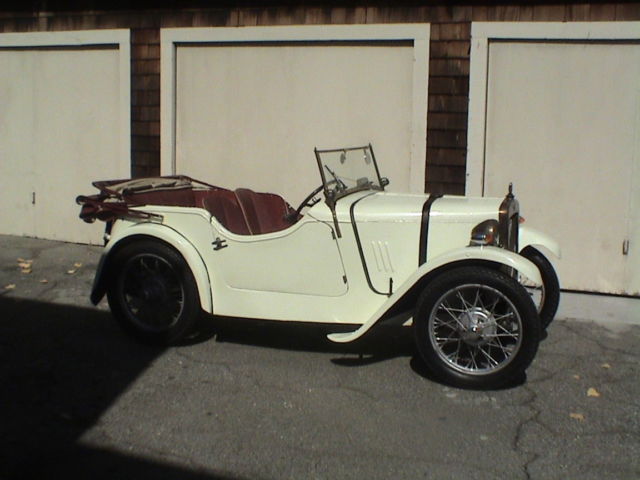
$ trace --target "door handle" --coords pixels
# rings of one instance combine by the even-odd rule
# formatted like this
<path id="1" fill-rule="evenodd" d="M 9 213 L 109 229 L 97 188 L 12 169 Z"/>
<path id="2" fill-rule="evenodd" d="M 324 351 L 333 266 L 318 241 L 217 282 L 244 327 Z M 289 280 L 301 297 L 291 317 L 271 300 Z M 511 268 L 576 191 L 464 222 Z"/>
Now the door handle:
<path id="1" fill-rule="evenodd" d="M 226 240 L 217 237 L 215 241 L 212 242 L 213 247 L 214 246 L 213 250 L 215 251 L 228 247 Z"/>

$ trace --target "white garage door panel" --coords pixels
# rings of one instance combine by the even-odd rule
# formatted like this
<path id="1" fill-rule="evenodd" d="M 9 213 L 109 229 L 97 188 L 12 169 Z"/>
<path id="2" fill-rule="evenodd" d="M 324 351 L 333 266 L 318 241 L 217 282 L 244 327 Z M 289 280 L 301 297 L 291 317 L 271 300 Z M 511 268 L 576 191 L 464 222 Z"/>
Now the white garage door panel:
<path id="1" fill-rule="evenodd" d="M 634 157 L 634 163 L 631 206 L 630 211 L 630 222 L 629 247 L 628 264 L 626 280 L 627 288 L 625 292 L 636 296 L 640 296 L 640 132 L 639 130 L 636 139 L 636 145 Z M 638 121 L 640 125 L 640 118 Z"/>
<path id="2" fill-rule="evenodd" d="M 101 243 L 103 224 L 87 225 L 78 219 L 79 208 L 74 201 L 78 194 L 91 192 L 91 182 L 98 179 L 128 176 L 130 171 L 129 148 L 129 83 L 128 32 L 114 30 L 97 32 L 14 34 L 0 35 L 0 70 L 0 203 L 0 233 L 86 243 Z M 84 47 L 85 42 L 105 45 Z"/>
<path id="3" fill-rule="evenodd" d="M 413 64 L 413 44 L 399 43 L 394 45 L 339 45 L 217 46 L 177 47 L 176 167 L 179 172 L 205 179 L 222 186 L 234 187 L 246 185 L 258 190 L 282 192 L 291 203 L 301 200 L 320 180 L 312 149 L 371 143 L 381 161 L 382 174 L 390 177 L 392 190 L 409 190 L 410 176 Z"/>
<path id="4" fill-rule="evenodd" d="M 24 115 L 24 109 L 31 101 L 31 89 L 20 87 L 20 79 L 25 80 L 33 76 L 33 66 L 21 52 L 0 51 L 0 203 L 0 233 L 7 234 L 22 235 L 33 232 L 35 224 L 34 220 L 31 193 L 35 183 L 33 163 L 33 144 L 30 138 L 25 136 L 25 132 L 29 132 L 33 123 L 32 115 Z"/>
<path id="5" fill-rule="evenodd" d="M 629 283 L 634 256 L 622 256 L 622 242 L 630 237 L 630 210 L 634 162 L 638 162 L 637 148 L 640 121 L 640 44 L 495 42 L 490 44 L 489 51 L 484 186 L 486 195 L 503 195 L 509 181 L 513 182 L 528 224 L 551 234 L 562 243 L 563 258 L 558 266 L 563 288 L 627 294 L 636 288 Z"/>

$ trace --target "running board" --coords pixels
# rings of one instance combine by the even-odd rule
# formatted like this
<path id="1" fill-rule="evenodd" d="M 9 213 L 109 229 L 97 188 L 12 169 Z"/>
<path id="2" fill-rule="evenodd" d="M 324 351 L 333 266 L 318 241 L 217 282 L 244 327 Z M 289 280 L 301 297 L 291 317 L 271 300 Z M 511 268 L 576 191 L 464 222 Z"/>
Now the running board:
<path id="1" fill-rule="evenodd" d="M 359 338 L 371 329 L 375 325 L 378 323 L 379 319 L 374 319 L 372 318 L 357 329 L 353 331 L 349 332 L 332 333 L 327 335 L 327 338 L 333 342 L 338 343 L 349 343 Z M 386 318 L 385 323 L 406 326 L 412 326 L 412 319 L 411 312 L 401 312 L 399 314 Z"/>
<path id="2" fill-rule="evenodd" d="M 357 339 L 368 330 L 368 328 L 361 332 L 364 329 L 361 327 L 354 331 L 350 332 L 340 333 L 336 333 L 328 334 L 327 338 L 333 342 L 338 343 L 347 343 Z"/>
<path id="3" fill-rule="evenodd" d="M 349 332 L 333 333 L 327 335 L 328 339 L 336 343 L 347 343 L 355 340 L 359 338 L 367 332 L 371 327 L 377 323 L 377 319 L 371 319 L 363 324 L 357 329 L 353 331 Z"/>

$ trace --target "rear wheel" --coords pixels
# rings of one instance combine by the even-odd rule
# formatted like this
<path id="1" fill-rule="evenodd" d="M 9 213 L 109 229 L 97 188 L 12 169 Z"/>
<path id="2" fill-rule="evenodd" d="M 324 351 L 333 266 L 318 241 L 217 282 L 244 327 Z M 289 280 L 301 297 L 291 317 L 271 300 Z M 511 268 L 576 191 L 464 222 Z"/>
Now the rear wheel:
<path id="1" fill-rule="evenodd" d="M 128 245 L 116 252 L 111 265 L 112 276 L 107 295 L 111 310 L 118 323 L 128 332 L 143 342 L 164 345 L 175 343 L 188 333 L 195 324 L 200 314 L 200 305 L 197 287 L 189 267 L 179 253 L 165 244 L 151 240 L 143 240 Z"/>
<path id="2" fill-rule="evenodd" d="M 496 270 L 482 267 L 461 267 L 442 274 L 429 283 L 419 298 L 414 318 L 414 328 L 417 347 L 428 368 L 443 382 L 462 388 L 497 388 L 513 382 L 522 376 L 534 357 L 540 340 L 541 326 L 535 307 L 525 289 L 514 279 Z"/>

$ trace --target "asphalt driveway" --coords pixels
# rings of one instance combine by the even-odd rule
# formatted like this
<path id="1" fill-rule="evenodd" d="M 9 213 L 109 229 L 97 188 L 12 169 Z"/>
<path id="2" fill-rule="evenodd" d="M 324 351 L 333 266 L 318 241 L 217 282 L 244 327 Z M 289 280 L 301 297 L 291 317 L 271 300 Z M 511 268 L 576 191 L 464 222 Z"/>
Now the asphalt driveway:
<path id="1" fill-rule="evenodd" d="M 639 368 L 640 326 L 617 314 L 616 305 L 624 301 L 627 317 L 640 316 L 640 300 L 572 296 L 564 312 L 586 312 L 583 319 L 556 319 L 523 383 L 498 391 L 461 391 L 434 382 L 414 352 L 410 330 L 400 327 L 379 328 L 357 345 L 334 345 L 325 339 L 326 329 L 318 326 L 281 325 L 205 317 L 201 331 L 182 346 L 163 349 L 139 345 L 121 333 L 104 305 L 92 307 L 87 298 L 101 248 L 0 235 L 0 478 L 65 478 L 72 475 L 90 478 L 219 479 L 308 479 L 527 478 L 634 479 L 640 477 L 640 397 Z M 596 318 L 588 304 L 614 304 Z"/>

